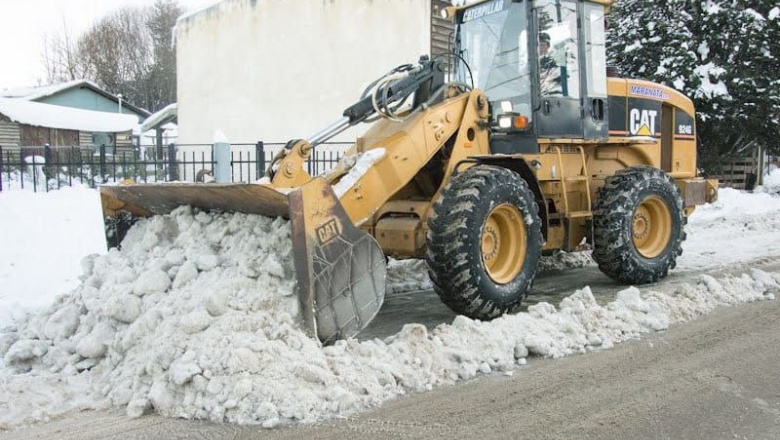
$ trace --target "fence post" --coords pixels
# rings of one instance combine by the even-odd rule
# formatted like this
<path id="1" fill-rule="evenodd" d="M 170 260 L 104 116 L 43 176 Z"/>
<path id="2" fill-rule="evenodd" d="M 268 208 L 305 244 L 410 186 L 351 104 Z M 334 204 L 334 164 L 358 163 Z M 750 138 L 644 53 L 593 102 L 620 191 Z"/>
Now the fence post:
<path id="1" fill-rule="evenodd" d="M 38 171 L 36 167 L 36 158 L 41 156 L 39 156 L 33 152 L 32 157 L 31 155 L 32 161 L 31 173 L 33 180 L 33 192 L 38 192 L 37 187 L 38 183 L 37 181 L 39 173 L 36 171 Z"/>
<path id="2" fill-rule="evenodd" d="M 44 146 L 44 165 L 42 168 L 44 176 L 47 180 L 46 185 L 46 189 L 48 192 L 48 179 L 54 177 L 52 162 L 53 162 L 52 157 L 52 152 L 50 144 L 46 143 Z"/>
<path id="3" fill-rule="evenodd" d="M 263 141 L 258 141 L 256 145 L 256 181 L 262 178 L 265 172 L 266 165 L 265 164 L 265 158 L 264 145 Z"/>
<path id="4" fill-rule="evenodd" d="M 219 141 L 214 143 L 214 159 L 215 163 L 214 170 L 214 178 L 219 183 L 230 183 L 232 179 L 232 169 L 230 153 L 230 144 L 225 141 Z"/>
<path id="5" fill-rule="evenodd" d="M 4 191 L 3 190 L 3 179 L 4 163 L 3 150 L 1 145 L 0 147 L 0 192 Z"/>
<path id="6" fill-rule="evenodd" d="M 168 161 L 169 181 L 178 181 L 178 167 L 176 155 L 177 153 L 176 144 L 171 142 L 168 146 Z"/>
<path id="7" fill-rule="evenodd" d="M 106 147 L 103 143 L 99 148 L 99 166 L 100 170 L 99 183 L 106 183 L 105 175 L 106 177 Z"/>

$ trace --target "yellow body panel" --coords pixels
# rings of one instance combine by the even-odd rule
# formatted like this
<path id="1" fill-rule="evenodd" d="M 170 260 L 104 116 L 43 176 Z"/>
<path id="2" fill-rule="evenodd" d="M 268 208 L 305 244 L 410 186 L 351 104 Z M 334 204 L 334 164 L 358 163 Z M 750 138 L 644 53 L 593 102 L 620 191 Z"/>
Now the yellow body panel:
<path id="1" fill-rule="evenodd" d="M 413 179 L 423 165 L 427 164 L 435 154 L 439 152 L 443 144 L 454 135 L 459 146 L 453 150 L 453 158 L 485 154 L 489 153 L 487 129 L 478 129 L 475 116 L 479 111 L 477 101 L 482 95 L 480 91 L 450 99 L 401 123 L 397 123 L 384 119 L 378 122 L 349 150 L 344 154 L 348 156 L 360 154 L 370 150 L 381 148 L 385 149 L 386 154 L 363 174 L 360 178 L 340 199 L 348 214 L 355 224 L 361 225 Z M 339 170 L 325 177 L 333 183 L 344 176 Z M 476 133 L 473 140 L 469 140 L 469 129 Z M 472 124 L 462 123 L 471 120 Z"/>
<path id="2" fill-rule="evenodd" d="M 340 197 L 340 202 L 352 222 L 374 236 L 387 254 L 397 257 L 419 257 L 424 255 L 427 221 L 432 203 L 453 174 L 474 165 L 474 159 L 490 157 L 487 100 L 480 90 L 452 97 L 399 123 L 383 119 L 376 123 L 345 155 L 359 158 L 365 152 L 382 148 L 386 153 L 362 174 Z M 593 204 L 605 179 L 619 170 L 632 166 L 645 165 L 663 169 L 678 181 L 689 212 L 697 205 L 713 199 L 717 193 L 704 180 L 697 178 L 695 140 L 666 137 L 668 145 L 664 146 L 663 133 L 672 127 L 663 127 L 651 136 L 631 136 L 628 131 L 616 133 L 603 140 L 575 139 L 538 139 L 539 153 L 506 156 L 510 159 L 534 164 L 533 171 L 538 187 L 552 209 L 549 214 L 545 251 L 577 249 L 587 233 Z M 643 81 L 609 78 L 609 95 L 616 99 L 653 99 L 666 111 L 680 111 L 693 115 L 693 106 L 690 100 L 670 88 Z M 282 172 L 288 169 L 299 170 L 296 176 L 276 176 L 271 186 L 282 188 L 311 179 L 300 167 L 308 150 L 304 144 L 284 158 L 278 167 Z M 324 177 L 333 185 L 348 177 L 349 167 L 342 164 Z M 425 184 L 426 168 L 440 166 L 441 177 Z M 647 94 L 649 90 L 658 96 L 632 96 L 632 85 Z M 440 155 L 445 155 L 447 160 L 431 164 Z M 663 148 L 671 155 L 664 165 Z"/>

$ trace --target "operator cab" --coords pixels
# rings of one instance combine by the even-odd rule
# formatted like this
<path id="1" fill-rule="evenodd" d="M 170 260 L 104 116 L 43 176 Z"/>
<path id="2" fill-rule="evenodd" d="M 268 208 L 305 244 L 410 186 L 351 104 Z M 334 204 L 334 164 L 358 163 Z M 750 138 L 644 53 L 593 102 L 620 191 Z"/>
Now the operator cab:
<path id="1" fill-rule="evenodd" d="M 606 2 L 575 0 L 488 0 L 457 10 L 453 79 L 483 90 L 491 103 L 495 153 L 525 153 L 538 152 L 537 138 L 569 138 L 602 140 L 608 137 L 607 87 L 604 14 Z"/>

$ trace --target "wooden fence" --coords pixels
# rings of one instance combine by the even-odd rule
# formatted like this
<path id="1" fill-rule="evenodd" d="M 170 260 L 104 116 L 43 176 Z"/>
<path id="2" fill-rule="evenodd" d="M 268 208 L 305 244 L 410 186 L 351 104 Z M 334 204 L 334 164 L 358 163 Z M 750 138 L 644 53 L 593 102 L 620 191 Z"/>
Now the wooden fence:
<path id="1" fill-rule="evenodd" d="M 761 174 L 762 163 L 759 157 L 736 157 L 720 161 L 720 174 L 707 176 L 711 178 L 717 178 L 720 182 L 720 186 L 746 190 L 752 190 L 758 183 L 758 178 Z"/>

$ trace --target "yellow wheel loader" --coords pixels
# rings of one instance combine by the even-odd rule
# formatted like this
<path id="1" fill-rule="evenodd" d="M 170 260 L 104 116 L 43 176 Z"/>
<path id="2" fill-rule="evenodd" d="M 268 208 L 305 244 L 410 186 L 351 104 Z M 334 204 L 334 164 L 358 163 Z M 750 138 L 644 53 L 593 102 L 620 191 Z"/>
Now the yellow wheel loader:
<path id="1" fill-rule="evenodd" d="M 696 206 L 716 199 L 718 182 L 697 177 L 695 116 L 692 101 L 671 88 L 649 82 L 612 77 L 607 73 L 605 49 L 605 17 L 612 0 L 487 0 L 452 6 L 443 11 L 456 25 L 451 54 L 439 59 L 421 58 L 418 64 L 400 66 L 375 82 L 335 123 L 308 138 L 289 142 L 271 163 L 263 180 L 253 184 L 168 184 L 103 186 L 101 192 L 110 243 L 117 245 L 132 219 L 167 213 L 181 205 L 290 218 L 299 293 L 307 330 L 325 343 L 355 335 L 375 316 L 384 299 L 386 258 L 426 258 L 435 291 L 451 309 L 472 318 L 489 319 L 516 311 L 532 287 L 540 255 L 558 250 L 577 251 L 589 240 L 601 271 L 623 284 L 649 283 L 666 276 L 680 254 L 686 219 Z M 313 148 L 360 122 L 373 124 L 330 172 L 313 178 L 303 167 Z"/>

